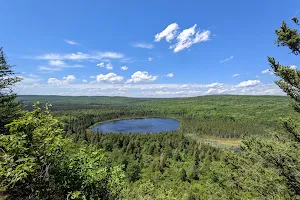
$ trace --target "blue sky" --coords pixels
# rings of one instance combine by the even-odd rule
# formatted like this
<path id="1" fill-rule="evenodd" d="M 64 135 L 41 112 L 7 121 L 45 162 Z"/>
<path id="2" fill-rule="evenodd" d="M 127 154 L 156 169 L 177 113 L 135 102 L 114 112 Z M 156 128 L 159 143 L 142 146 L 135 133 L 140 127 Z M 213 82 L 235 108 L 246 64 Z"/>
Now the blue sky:
<path id="1" fill-rule="evenodd" d="M 141 1 L 105 0 L 99 1 L 59 0 L 45 1 L 32 0 L 28 1 L 19 0 L 15 1 L 2 1 L 0 14 L 1 22 L 0 44 L 4 49 L 11 64 L 15 65 L 15 69 L 24 80 L 16 87 L 18 94 L 95 95 L 148 97 L 162 97 L 195 96 L 211 94 L 271 94 L 278 95 L 283 94 L 273 82 L 277 79 L 268 72 L 269 67 L 266 56 L 273 56 L 283 64 L 295 67 L 300 65 L 298 58 L 290 54 L 287 48 L 277 48 L 273 41 L 277 38 L 273 31 L 278 28 L 283 20 L 287 21 L 294 16 L 300 16 L 300 2 L 296 0 L 287 1 L 283 4 L 278 0 L 257 0 L 245 1 L 235 0 L 223 1 L 219 0 L 205 1 L 188 0 L 184 1 Z"/>

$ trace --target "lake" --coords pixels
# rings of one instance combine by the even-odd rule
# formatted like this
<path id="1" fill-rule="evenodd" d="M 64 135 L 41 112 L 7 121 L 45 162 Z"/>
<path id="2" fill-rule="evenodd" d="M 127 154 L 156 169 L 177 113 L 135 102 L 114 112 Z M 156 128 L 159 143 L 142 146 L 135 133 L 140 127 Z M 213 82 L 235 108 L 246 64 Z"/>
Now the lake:
<path id="1" fill-rule="evenodd" d="M 167 132 L 176 130 L 179 128 L 180 124 L 178 120 L 167 118 L 146 118 L 142 119 L 133 119 L 119 120 L 108 122 L 103 123 L 96 125 L 91 129 L 96 132 L 107 133 L 152 133 Z"/>

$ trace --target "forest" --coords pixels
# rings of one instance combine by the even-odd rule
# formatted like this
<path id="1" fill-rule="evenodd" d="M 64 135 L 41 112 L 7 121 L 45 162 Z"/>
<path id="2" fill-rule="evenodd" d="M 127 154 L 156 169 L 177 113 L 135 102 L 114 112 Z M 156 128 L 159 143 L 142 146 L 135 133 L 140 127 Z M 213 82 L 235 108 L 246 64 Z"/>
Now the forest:
<path id="1" fill-rule="evenodd" d="M 276 83 L 288 96 L 263 96 L 217 95 L 183 98 L 138 98 L 116 97 L 57 96 L 17 95 L 13 86 L 21 80 L 12 69 L 1 47 L 0 56 L 0 84 L 1 88 L 0 115 L 0 198 L 5 199 L 147 199 L 184 199 L 188 200 L 205 199 L 300 199 L 300 161 L 299 157 L 300 143 L 299 116 L 300 108 L 300 71 L 280 64 L 272 57 L 267 58 L 274 74 L 280 78 Z M 112 120 L 138 118 L 143 117 L 164 117 L 176 119 L 180 122 L 180 128 L 176 131 L 156 133 L 122 134 L 93 132 L 91 128 L 96 124 Z M 276 32 L 278 38 L 276 42 L 280 46 L 288 46 L 294 55 L 300 54 L 300 34 L 284 22 Z M 298 20 L 293 18 L 294 23 L 298 24 Z"/>
<path id="2" fill-rule="evenodd" d="M 124 171 L 126 187 L 122 190 L 121 199 L 193 199 L 222 198 L 226 199 L 232 196 L 225 193 L 227 185 L 220 187 L 217 179 L 223 178 L 225 169 L 219 165 L 224 163 L 227 156 L 233 157 L 247 154 L 242 141 L 250 139 L 266 139 L 279 131 L 284 133 L 284 127 L 282 123 L 282 118 L 296 118 L 296 114 L 290 107 L 292 102 L 289 97 L 271 96 L 245 96 L 223 95 L 213 95 L 190 98 L 162 99 L 143 99 L 119 97 L 84 97 L 50 96 L 19 96 L 18 99 L 27 110 L 34 110 L 32 104 L 40 99 L 40 106 L 44 106 L 47 102 L 53 105 L 49 108 L 53 116 L 63 123 L 63 136 L 72 138 L 73 142 L 83 144 L 91 144 L 104 150 L 113 166 L 121 166 Z M 139 118 L 141 117 L 168 117 L 180 120 L 180 129 L 176 131 L 156 134 L 103 134 L 94 132 L 90 129 L 95 123 L 118 119 Z M 241 195 L 239 191 L 231 197 L 235 198 Z M 259 193 L 253 196 L 259 198 Z M 241 148 L 242 152 L 236 151 Z"/>

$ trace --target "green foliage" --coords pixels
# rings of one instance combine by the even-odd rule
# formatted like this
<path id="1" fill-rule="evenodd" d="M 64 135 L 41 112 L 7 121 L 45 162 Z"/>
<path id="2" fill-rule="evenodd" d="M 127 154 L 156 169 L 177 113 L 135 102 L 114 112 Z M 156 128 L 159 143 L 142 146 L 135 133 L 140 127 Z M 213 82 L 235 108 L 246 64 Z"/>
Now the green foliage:
<path id="1" fill-rule="evenodd" d="M 278 140 L 272 142 L 268 141 L 264 144 L 260 145 L 263 147 L 256 152 L 261 155 L 267 162 L 272 164 L 278 171 L 281 177 L 283 177 L 286 184 L 291 190 L 291 194 L 300 197 L 300 160 L 298 154 L 300 148 L 300 144 L 299 127 L 298 129 L 299 122 L 292 119 L 287 119 L 284 124 L 285 128 L 290 135 L 286 138 L 284 138 L 277 136 Z M 269 62 L 274 71 L 275 75 L 279 76 L 281 79 L 275 83 L 292 98 L 295 100 L 294 107 L 296 112 L 300 113 L 300 71 L 277 63 L 274 58 L 269 57 Z M 281 28 L 275 31 L 278 37 L 276 41 L 279 46 L 287 46 L 295 55 L 299 55 L 300 51 L 300 34 L 297 29 L 292 29 L 283 21 Z M 298 19 L 296 18 L 291 19 L 298 25 Z"/>
<path id="2" fill-rule="evenodd" d="M 288 182 L 277 168 L 259 151 L 266 142 L 276 141 L 276 137 L 272 138 L 272 132 L 277 129 L 282 139 L 286 139 L 280 118 L 286 116 L 295 117 L 295 113 L 288 109 L 290 100 L 286 97 L 250 96 L 229 96 L 212 96 L 178 99 L 161 99 L 135 100 L 126 99 L 123 104 L 120 98 L 117 104 L 106 102 L 107 98 L 95 97 L 90 102 L 88 97 L 73 98 L 65 97 L 53 97 L 49 98 L 59 104 L 53 108 L 55 116 L 64 123 L 65 136 L 72 136 L 74 141 L 79 143 L 94 144 L 95 148 L 105 150 L 111 166 L 124 166 L 125 176 L 125 181 L 119 199 L 267 199 L 271 199 L 275 196 L 279 199 L 287 199 L 296 197 L 288 186 Z M 172 117 L 180 120 L 181 125 L 179 130 L 170 133 L 148 134 L 104 134 L 92 132 L 89 127 L 96 123 L 116 119 L 140 117 Z M 242 152 L 236 152 L 208 145 L 200 138 L 212 136 L 221 138 L 240 137 L 244 135 L 255 137 L 246 137 Z M 76 102 L 76 106 L 63 103 L 68 100 Z M 295 126 L 288 127 L 297 134 Z M 271 154 L 276 155 L 277 150 Z M 267 151 L 272 152 L 270 147 Z"/>
<path id="3" fill-rule="evenodd" d="M 282 24 L 279 30 L 275 30 L 275 34 L 276 33 L 278 37 L 276 41 L 276 42 L 278 45 L 279 46 L 287 46 L 291 50 L 293 54 L 298 55 L 300 52 L 300 34 L 299 34 L 297 29 L 293 29 L 287 26 L 286 22 L 282 22 Z M 295 17 L 291 19 L 295 22 L 295 24 L 299 25 L 298 23 L 298 19 Z"/>
<path id="4" fill-rule="evenodd" d="M 244 135 L 267 135 L 270 130 L 283 129 L 281 125 L 281 118 L 288 116 L 293 117 L 297 116 L 289 108 L 290 99 L 286 97 L 274 96 L 243 96 L 220 95 L 216 96 L 206 96 L 189 98 L 163 99 L 135 99 L 125 98 L 122 104 L 122 98 L 111 98 L 111 102 L 107 97 L 77 97 L 33 96 L 20 96 L 19 99 L 25 103 L 37 100 L 41 98 L 45 102 L 48 100 L 54 106 L 50 108 L 54 113 L 65 125 L 64 129 L 67 135 L 75 134 L 75 141 L 86 139 L 91 140 L 97 140 L 97 136 L 93 136 L 89 133 L 85 134 L 87 128 L 88 128 L 96 123 L 116 119 L 142 117 L 170 117 L 180 120 L 180 128 L 179 132 L 192 135 L 199 137 L 210 136 L 225 138 L 239 138 Z M 118 99 L 118 103 L 114 103 Z"/>
<path id="5" fill-rule="evenodd" d="M 19 104 L 15 101 L 16 95 L 13 91 L 13 86 L 21 80 L 19 77 L 15 76 L 15 73 L 11 70 L 12 66 L 10 65 L 9 64 L 7 60 L 2 47 L 0 49 L 0 133 L 3 133 L 7 131 L 4 127 L 7 124 L 14 120 L 19 114 Z"/>
<path id="6" fill-rule="evenodd" d="M 128 166 L 126 170 L 126 174 L 129 181 L 130 182 L 134 182 L 140 179 L 140 172 L 141 174 L 140 164 L 137 162 L 131 162 Z"/>
<path id="7" fill-rule="evenodd" d="M 179 172 L 180 176 L 180 178 L 182 181 L 186 181 L 187 179 L 187 175 L 185 169 L 181 168 Z"/>
<path id="8" fill-rule="evenodd" d="M 35 109 L 31 112 L 24 112 L 24 115 L 6 126 L 10 130 L 8 135 L 1 134 L 0 138 L 1 154 L 0 172 L 1 188 L 8 195 L 10 199 L 24 199 L 28 198 L 43 199 L 63 199 L 70 195 L 72 198 L 89 199 L 101 198 L 112 199 L 118 197 L 120 191 L 123 187 L 124 181 L 124 174 L 120 166 L 111 166 L 107 157 L 104 152 L 91 145 L 77 144 L 73 144 L 70 139 L 64 139 L 62 136 L 63 131 L 62 126 L 57 119 L 53 118 L 47 107 L 43 110 L 35 105 Z"/>

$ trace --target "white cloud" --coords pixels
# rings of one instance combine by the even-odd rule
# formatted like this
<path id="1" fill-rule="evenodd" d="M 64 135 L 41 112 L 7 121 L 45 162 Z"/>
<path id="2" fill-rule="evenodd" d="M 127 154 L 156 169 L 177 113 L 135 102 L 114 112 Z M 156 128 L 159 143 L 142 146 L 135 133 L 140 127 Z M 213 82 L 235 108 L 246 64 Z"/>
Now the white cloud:
<path id="1" fill-rule="evenodd" d="M 145 43 L 135 43 L 134 42 L 133 47 L 140 48 L 153 49 L 154 48 L 153 44 Z"/>
<path id="2" fill-rule="evenodd" d="M 73 40 L 64 40 L 65 42 L 71 45 L 79 45 L 81 44 Z"/>
<path id="3" fill-rule="evenodd" d="M 96 58 L 100 59 L 105 58 L 117 59 L 124 58 L 124 55 L 120 53 L 114 52 L 99 52 L 97 54 L 96 52 L 95 60 Z"/>
<path id="4" fill-rule="evenodd" d="M 270 69 L 266 69 L 262 71 L 261 74 L 273 74 L 271 70 Z"/>
<path id="5" fill-rule="evenodd" d="M 149 62 L 153 61 L 153 58 L 149 57 L 148 56 L 148 60 Z"/>
<path id="6" fill-rule="evenodd" d="M 174 76 L 174 74 L 172 73 L 168 73 L 170 74 L 165 75 L 170 78 Z"/>
<path id="7" fill-rule="evenodd" d="M 143 71 L 138 71 L 134 73 L 131 77 L 131 79 L 130 79 L 125 83 L 134 83 L 147 82 L 151 82 L 156 80 L 157 78 L 157 76 L 153 76 L 148 74 L 149 73 L 145 71 L 141 72 Z"/>
<path id="8" fill-rule="evenodd" d="M 122 65 L 121 70 L 125 71 L 129 68 L 127 66 L 123 66 Z"/>
<path id="9" fill-rule="evenodd" d="M 123 81 L 124 77 L 116 75 L 115 73 L 109 73 L 105 75 L 103 74 L 101 74 L 97 75 L 96 80 L 97 78 L 97 82 L 101 82 L 114 83 L 121 83 Z"/>
<path id="10" fill-rule="evenodd" d="M 205 42 L 211 39 L 209 38 L 211 33 L 209 30 L 205 30 L 201 32 L 197 31 L 199 32 L 197 32 L 193 42 L 194 44 L 197 43 L 201 42 Z"/>
<path id="11" fill-rule="evenodd" d="M 42 66 L 38 66 L 38 70 L 43 71 L 49 71 L 50 72 L 59 71 L 63 70 L 60 68 L 52 67 Z"/>
<path id="12" fill-rule="evenodd" d="M 81 68 L 85 66 L 77 64 L 73 65 L 69 65 L 64 62 L 65 61 L 59 60 L 49 60 L 49 61 L 48 65 L 52 67 L 44 66 L 38 66 L 38 70 L 43 71 L 53 72 L 56 71 L 61 71 L 63 67 L 64 68 Z"/>
<path id="13" fill-rule="evenodd" d="M 162 39 L 165 38 L 167 42 L 169 42 L 176 37 L 177 33 L 177 31 L 179 28 L 178 24 L 177 23 L 173 23 L 169 25 L 168 26 L 168 27 L 161 32 L 156 34 L 155 36 L 155 40 L 153 41 L 158 42 Z"/>
<path id="14" fill-rule="evenodd" d="M 83 83 L 87 83 L 88 81 L 85 79 L 82 80 Z"/>
<path id="15" fill-rule="evenodd" d="M 106 69 L 111 70 L 113 69 L 113 65 L 111 63 L 107 63 L 106 65 Z"/>
<path id="16" fill-rule="evenodd" d="M 221 87 L 225 84 L 221 83 L 216 83 L 218 82 L 215 83 L 204 85 L 205 88 L 210 88 Z"/>
<path id="17" fill-rule="evenodd" d="M 233 60 L 233 56 L 230 56 L 230 57 L 220 61 L 220 63 L 222 63 L 230 61 L 232 58 Z"/>
<path id="18" fill-rule="evenodd" d="M 293 69 L 297 69 L 297 66 L 295 65 L 291 65 L 290 68 Z"/>
<path id="19" fill-rule="evenodd" d="M 66 80 L 68 84 L 69 83 L 75 82 L 76 79 L 74 75 L 68 75 L 67 77 L 63 77 L 63 80 Z"/>
<path id="20" fill-rule="evenodd" d="M 244 81 L 238 84 L 236 87 L 250 87 L 255 86 L 261 83 L 260 82 L 259 80 L 247 80 L 249 81 Z"/>
<path id="21" fill-rule="evenodd" d="M 94 76 L 90 76 L 91 79 L 97 78 Z"/>
<path id="22" fill-rule="evenodd" d="M 73 75 L 69 75 L 65 77 L 64 76 L 62 80 L 60 80 L 56 78 L 49 78 L 47 82 L 50 85 L 54 85 L 58 86 L 71 84 L 72 83 L 76 81 L 76 77 Z"/>
<path id="23" fill-rule="evenodd" d="M 34 57 L 35 59 L 46 60 L 71 60 L 75 61 L 88 60 L 94 60 L 111 59 L 120 59 L 125 57 L 123 54 L 115 52 L 97 52 L 92 54 L 88 54 L 80 52 L 76 52 L 78 53 L 59 54 L 54 53 L 50 53 Z M 26 57 L 29 58 L 31 57 Z"/>
<path id="24" fill-rule="evenodd" d="M 225 92 L 226 92 L 230 91 L 228 89 L 218 88 L 210 88 L 204 93 L 207 94 L 221 94 Z M 231 89 L 233 91 L 236 89 Z"/>
<path id="25" fill-rule="evenodd" d="M 233 74 L 232 77 L 236 77 L 240 75 L 238 74 Z"/>
<path id="26" fill-rule="evenodd" d="M 207 30 L 200 32 L 195 30 L 197 25 L 195 23 L 195 25 L 189 28 L 184 30 L 179 34 L 177 38 L 177 43 L 174 45 L 172 45 L 168 48 L 173 49 L 174 49 L 175 54 L 176 53 L 190 47 L 194 44 L 207 41 L 209 40 L 210 33 L 211 32 Z"/>
<path id="27" fill-rule="evenodd" d="M 62 81 L 55 78 L 49 78 L 47 82 L 48 84 L 55 85 L 61 85 L 62 83 Z"/>
<path id="28" fill-rule="evenodd" d="M 98 67 L 104 67 L 104 62 L 100 62 L 102 63 L 97 64 Z"/>
<path id="29" fill-rule="evenodd" d="M 113 69 L 113 65 L 109 62 L 106 64 L 103 62 L 100 63 L 96 65 L 99 67 L 106 67 L 106 69 L 111 70 Z"/>
<path id="30" fill-rule="evenodd" d="M 117 96 L 142 97 L 164 97 L 185 97 L 205 95 L 218 94 L 250 95 L 286 95 L 275 83 L 267 84 L 261 83 L 248 87 L 241 87 L 237 84 L 212 83 L 208 84 L 157 84 L 151 83 L 145 84 L 141 83 L 131 84 L 125 84 L 114 81 L 113 84 L 106 80 L 112 80 L 106 74 L 104 78 L 100 80 L 101 84 L 95 81 L 92 83 L 82 83 L 70 84 L 62 83 L 62 81 L 67 82 L 66 78 L 61 80 L 54 78 L 50 79 L 51 84 L 39 84 L 38 82 L 34 83 L 32 79 L 25 81 L 28 83 L 18 83 L 16 89 L 19 94 L 62 95 L 67 96 Z"/>
<path id="31" fill-rule="evenodd" d="M 50 66 L 62 66 L 66 64 L 62 61 L 60 60 L 50 60 L 49 63 Z"/>

